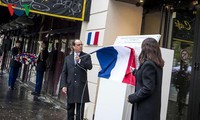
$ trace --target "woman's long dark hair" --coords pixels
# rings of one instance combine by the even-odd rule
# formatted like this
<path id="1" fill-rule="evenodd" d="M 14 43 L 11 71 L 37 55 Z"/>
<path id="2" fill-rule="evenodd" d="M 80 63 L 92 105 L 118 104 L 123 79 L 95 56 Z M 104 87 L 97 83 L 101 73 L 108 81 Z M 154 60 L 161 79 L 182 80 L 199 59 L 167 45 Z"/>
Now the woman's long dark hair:
<path id="1" fill-rule="evenodd" d="M 139 61 L 141 65 L 147 60 L 150 60 L 156 63 L 158 66 L 163 67 L 164 65 L 164 60 L 162 59 L 161 52 L 158 42 L 153 38 L 146 38 L 143 42 L 141 48 L 142 49 L 140 54 L 139 57 Z"/>

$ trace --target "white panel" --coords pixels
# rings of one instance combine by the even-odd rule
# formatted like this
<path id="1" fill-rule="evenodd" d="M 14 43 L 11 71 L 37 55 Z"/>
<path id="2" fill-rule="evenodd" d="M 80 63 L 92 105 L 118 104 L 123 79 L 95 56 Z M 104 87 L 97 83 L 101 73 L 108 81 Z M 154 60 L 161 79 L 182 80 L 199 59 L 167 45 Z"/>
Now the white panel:
<path id="1" fill-rule="evenodd" d="M 88 120 L 93 120 L 94 110 L 95 104 L 91 103 L 86 103 L 85 105 L 84 118 L 86 118 Z"/>
<path id="2" fill-rule="evenodd" d="M 90 14 L 94 14 L 95 13 L 104 11 L 108 10 L 108 6 L 109 0 L 92 0 L 91 9 L 91 10 Z"/>
<path id="3" fill-rule="evenodd" d="M 92 30 L 105 28 L 106 20 L 107 16 L 107 12 L 101 12 L 103 13 L 94 14 L 90 16 L 90 21 L 89 21 L 87 30 Z"/>
<path id="4" fill-rule="evenodd" d="M 102 79 L 100 79 L 100 83 L 99 88 L 97 101 L 96 106 L 95 115 L 95 119 L 93 120 L 122 120 L 123 117 L 124 105 L 127 101 L 126 90 L 127 92 L 127 85 L 122 83 L 119 83 L 114 81 Z"/>
<path id="5" fill-rule="evenodd" d="M 96 93 L 97 89 L 97 85 L 92 83 L 88 83 L 89 90 L 90 100 L 92 103 L 95 103 L 96 96 L 97 92 Z"/>
<path id="6" fill-rule="evenodd" d="M 88 80 L 89 82 L 97 84 L 98 82 L 98 73 L 100 69 L 101 68 L 97 65 L 93 65 L 93 66 L 92 70 L 89 70 L 88 73 Z"/>
<path id="7" fill-rule="evenodd" d="M 172 50 L 167 49 L 163 48 L 161 48 L 161 50 L 162 56 L 165 62 L 165 64 L 163 70 L 162 86 L 162 91 L 161 106 L 161 120 L 166 120 L 167 111 L 168 103 L 169 94 L 170 88 L 171 77 L 172 69 L 173 61 L 174 51 Z"/>

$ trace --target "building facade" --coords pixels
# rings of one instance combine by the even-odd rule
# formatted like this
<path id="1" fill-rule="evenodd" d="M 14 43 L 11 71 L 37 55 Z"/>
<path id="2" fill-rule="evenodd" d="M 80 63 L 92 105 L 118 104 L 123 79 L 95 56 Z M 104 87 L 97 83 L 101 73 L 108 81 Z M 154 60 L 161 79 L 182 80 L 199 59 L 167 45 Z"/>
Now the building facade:
<path id="1" fill-rule="evenodd" d="M 199 104 L 199 93 L 198 95 L 199 87 L 199 57 L 198 53 L 199 49 L 199 18 L 200 14 L 199 9 L 198 2 L 186 0 L 180 1 L 166 1 L 157 3 L 157 0 L 154 0 L 155 6 L 149 3 L 147 4 L 134 0 L 132 3 L 128 0 L 92 0 L 91 5 L 89 21 L 79 22 L 81 21 L 63 19 L 41 15 L 33 14 L 35 19 L 32 19 L 35 24 L 22 29 L 13 31 L 11 30 L 1 33 L 2 35 L 9 36 L 13 42 L 17 40 L 23 41 L 24 44 L 22 49 L 25 52 L 37 53 L 39 49 L 39 41 L 44 40 L 44 39 L 49 41 L 49 51 L 52 52 L 51 56 L 48 62 L 48 68 L 44 79 L 43 92 L 63 103 L 65 102 L 65 96 L 59 92 L 59 81 L 60 73 L 53 74 L 55 69 L 60 70 L 62 66 L 62 61 L 54 62 L 53 55 L 54 46 L 58 43 L 60 48 L 61 48 L 59 56 L 57 58 L 61 59 L 70 52 L 70 44 L 72 39 L 77 38 L 81 39 L 84 43 L 83 50 L 88 53 L 105 46 L 113 45 L 117 36 L 139 35 L 156 34 L 161 34 L 160 45 L 161 47 L 175 50 L 174 51 L 174 59 L 172 69 L 172 73 L 168 104 L 168 110 L 166 114 L 166 120 L 196 120 L 200 119 L 199 114 L 200 109 Z M 95 55 L 92 55 L 93 69 L 88 72 L 89 89 L 91 102 L 86 104 L 84 117 L 90 120 L 94 119 L 99 86 L 100 80 L 98 77 L 98 72 L 101 68 Z M 35 83 L 35 72 L 34 67 L 25 65 L 23 65 L 19 79 L 31 87 L 33 87 Z M 6 53 L 8 50 L 8 54 L 4 54 L 4 63 L 1 68 L 8 70 L 9 64 L 9 59 L 9 48 L 4 48 Z M 98 39 L 95 44 L 89 44 L 88 39 L 90 35 L 94 35 L 98 34 Z M 56 64 L 58 66 L 52 66 L 52 64 Z M 7 42 L 4 45 L 9 46 Z M 8 18 L 12 20 L 16 18 Z"/>

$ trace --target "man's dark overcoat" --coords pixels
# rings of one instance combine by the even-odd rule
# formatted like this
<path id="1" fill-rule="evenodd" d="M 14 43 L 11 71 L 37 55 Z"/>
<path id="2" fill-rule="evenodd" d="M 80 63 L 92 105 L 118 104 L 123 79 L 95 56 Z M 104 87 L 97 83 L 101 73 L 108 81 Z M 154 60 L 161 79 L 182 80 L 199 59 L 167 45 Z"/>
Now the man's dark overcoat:
<path id="1" fill-rule="evenodd" d="M 80 63 L 75 64 L 74 59 L 74 53 L 69 55 L 65 57 L 64 64 L 62 72 L 60 87 L 60 88 L 67 87 L 67 102 L 70 103 L 82 103 L 89 102 L 89 95 L 87 81 L 87 70 L 93 69 L 92 68 L 92 64 L 90 55 L 83 52 L 81 52 L 80 55 L 79 54 L 81 60 Z"/>

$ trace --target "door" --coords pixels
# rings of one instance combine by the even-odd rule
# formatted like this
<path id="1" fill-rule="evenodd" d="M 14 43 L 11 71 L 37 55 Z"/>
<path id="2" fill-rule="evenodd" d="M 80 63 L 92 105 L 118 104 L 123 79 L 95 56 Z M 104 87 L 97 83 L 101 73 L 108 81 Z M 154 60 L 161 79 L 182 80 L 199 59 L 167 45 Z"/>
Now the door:
<path id="1" fill-rule="evenodd" d="M 195 81 L 194 77 L 195 75 L 193 71 L 194 71 L 194 63 L 196 63 L 194 55 L 196 52 L 196 37 L 198 37 L 197 35 L 195 38 L 194 34 L 197 30 L 195 29 L 196 23 L 195 24 L 196 18 L 196 13 L 195 15 L 193 11 L 180 11 L 176 12 L 176 18 L 173 19 L 173 23 L 172 42 L 171 47 L 174 51 L 174 57 L 172 71 L 172 75 L 170 89 L 169 99 L 168 103 L 167 120 L 194 120 L 196 119 L 191 119 L 192 113 L 194 109 L 193 102 L 195 98 L 194 99 L 194 94 L 193 92 L 196 86 L 193 86 L 194 81 Z"/>
<path id="2" fill-rule="evenodd" d="M 194 41 L 195 45 L 194 46 L 193 56 L 192 73 L 192 78 L 190 88 L 190 95 L 189 104 L 188 115 L 188 119 L 186 120 L 200 120 L 200 52 L 199 54 L 200 48 L 200 9 L 198 10 L 197 10 L 195 26 Z"/>

